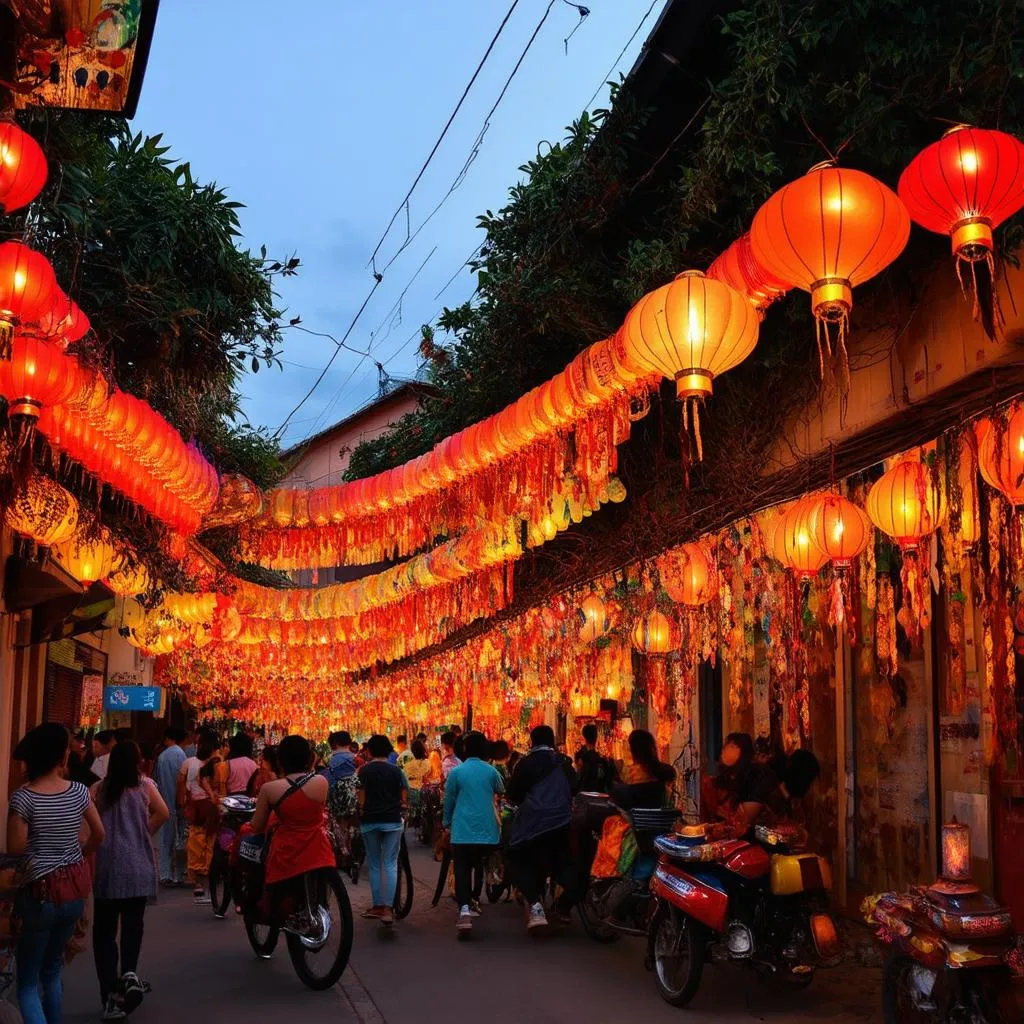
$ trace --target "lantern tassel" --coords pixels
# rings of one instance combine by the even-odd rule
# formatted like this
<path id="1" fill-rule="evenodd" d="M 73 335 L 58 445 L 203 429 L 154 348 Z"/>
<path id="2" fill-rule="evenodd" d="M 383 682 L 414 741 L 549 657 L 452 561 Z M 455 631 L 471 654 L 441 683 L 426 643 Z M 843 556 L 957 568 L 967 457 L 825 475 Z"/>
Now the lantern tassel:
<path id="1" fill-rule="evenodd" d="M 11 360 L 12 354 L 13 326 L 11 322 L 4 320 L 0 320 L 0 361 L 6 362 Z"/>
<path id="2" fill-rule="evenodd" d="M 991 250 L 985 248 L 983 256 L 972 259 L 962 251 L 955 254 L 954 259 L 957 276 L 963 296 L 972 303 L 972 318 L 981 325 L 989 340 L 996 341 L 1006 321 L 998 297 L 994 257 Z M 970 285 L 965 279 L 964 267 L 969 264 L 971 272 Z M 983 263 L 987 270 L 979 281 L 978 266 Z"/>

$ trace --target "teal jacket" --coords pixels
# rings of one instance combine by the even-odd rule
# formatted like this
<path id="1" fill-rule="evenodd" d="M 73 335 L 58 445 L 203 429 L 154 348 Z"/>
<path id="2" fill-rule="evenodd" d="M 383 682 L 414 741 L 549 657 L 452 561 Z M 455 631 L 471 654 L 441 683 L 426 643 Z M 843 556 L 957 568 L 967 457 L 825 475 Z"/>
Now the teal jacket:
<path id="1" fill-rule="evenodd" d="M 505 791 L 500 775 L 494 767 L 478 758 L 471 757 L 451 771 L 445 784 L 444 825 L 451 828 L 451 843 L 456 844 L 473 844 L 498 845 L 500 838 L 500 827 L 495 811 L 494 796 Z"/>

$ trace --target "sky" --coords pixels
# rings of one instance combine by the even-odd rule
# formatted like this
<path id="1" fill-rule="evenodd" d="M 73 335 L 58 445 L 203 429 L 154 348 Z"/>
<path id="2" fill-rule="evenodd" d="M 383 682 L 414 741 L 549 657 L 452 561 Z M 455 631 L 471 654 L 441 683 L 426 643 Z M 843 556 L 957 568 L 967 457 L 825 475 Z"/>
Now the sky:
<path id="1" fill-rule="evenodd" d="M 189 161 L 197 181 L 215 181 L 240 203 L 245 246 L 275 257 L 299 255 L 300 274 L 280 282 L 280 303 L 309 330 L 342 337 L 375 283 L 370 259 L 514 0 L 301 0 L 289 6 L 272 0 L 162 0 L 134 129 L 163 136 L 175 159 Z M 242 380 L 243 408 L 251 423 L 277 431 L 337 351 L 330 370 L 280 435 L 287 448 L 372 400 L 378 386 L 377 361 L 393 379 L 416 374 L 419 326 L 470 297 L 476 282 L 464 263 L 484 237 L 475 224 L 478 213 L 498 209 L 541 143 L 557 141 L 583 109 L 606 105 L 608 79 L 629 72 L 665 0 L 586 0 L 587 17 L 565 0 L 519 0 L 433 159 L 409 199 L 408 222 L 414 233 L 457 179 L 460 183 L 407 247 L 404 208 L 378 250 L 378 271 L 399 253 L 353 328 L 346 344 L 368 356 L 337 349 L 332 340 L 288 329 L 280 369 L 262 369 Z M 486 118 L 525 48 L 526 56 L 478 143 Z"/>

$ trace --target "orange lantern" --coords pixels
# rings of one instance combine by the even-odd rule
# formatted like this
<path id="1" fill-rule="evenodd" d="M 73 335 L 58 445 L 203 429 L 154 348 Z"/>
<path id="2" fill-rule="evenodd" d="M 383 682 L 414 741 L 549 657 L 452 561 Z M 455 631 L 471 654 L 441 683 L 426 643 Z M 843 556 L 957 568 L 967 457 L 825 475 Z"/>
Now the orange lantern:
<path id="1" fill-rule="evenodd" d="M 867 513 L 876 527 L 894 539 L 904 550 L 911 551 L 916 549 L 921 539 L 931 534 L 941 525 L 946 510 L 942 488 L 933 482 L 931 473 L 915 453 L 902 458 L 874 483 L 867 497 Z"/>
<path id="2" fill-rule="evenodd" d="M 665 554 L 659 561 L 662 585 L 672 600 L 690 607 L 704 606 L 715 594 L 715 570 L 713 557 L 705 546 L 698 542 L 691 542 Z"/>
<path id="3" fill-rule="evenodd" d="M 0 214 L 7 215 L 29 203 L 37 197 L 46 183 L 48 173 L 46 156 L 37 141 L 12 121 L 1 121 L 0 126 Z"/>
<path id="4" fill-rule="evenodd" d="M 751 241 L 754 258 L 771 274 L 810 292 L 813 313 L 816 319 L 820 369 L 824 379 L 826 348 L 831 355 L 830 327 L 834 327 L 845 378 L 846 374 L 845 338 L 853 301 L 851 289 L 877 275 L 897 258 L 909 238 L 910 218 L 901 200 L 889 188 L 866 173 L 825 163 L 814 166 L 806 175 L 784 186 L 767 200 L 758 211 L 751 226 Z"/>
<path id="5" fill-rule="evenodd" d="M 726 284 L 745 295 L 762 320 L 768 307 L 791 288 L 790 284 L 776 277 L 758 262 L 754 254 L 750 239 L 750 233 L 746 232 L 730 245 L 708 268 L 707 276 Z"/>
<path id="6" fill-rule="evenodd" d="M 677 632 L 673 623 L 666 615 L 655 609 L 638 618 L 633 628 L 631 637 L 634 648 L 643 653 L 655 656 L 668 654 L 678 646 Z"/>
<path id="7" fill-rule="evenodd" d="M 111 542 L 109 532 L 104 531 L 93 540 L 77 536 L 54 547 L 53 554 L 56 560 L 78 581 L 85 584 L 95 582 L 110 575 L 119 565 L 120 560 Z"/>
<path id="8" fill-rule="evenodd" d="M 4 510 L 4 522 L 10 529 L 29 538 L 42 547 L 50 547 L 73 537 L 77 526 L 79 505 L 75 498 L 66 490 L 50 478 L 37 473 L 29 477 L 23 486 L 16 491 L 10 503 Z"/>
<path id="9" fill-rule="evenodd" d="M 807 497 L 801 502 L 802 520 L 801 527 L 807 531 L 812 545 L 839 569 L 849 569 L 853 559 L 865 550 L 871 537 L 871 523 L 866 513 L 852 501 L 833 491 Z"/>
<path id="10" fill-rule="evenodd" d="M 979 445 L 978 462 L 983 478 L 1002 493 L 1010 503 L 1016 506 L 1024 505 L 1024 405 L 1015 405 L 1008 416 L 1005 433 L 995 425 L 990 423 Z"/>
<path id="11" fill-rule="evenodd" d="M 37 322 L 49 310 L 57 284 L 52 267 L 44 256 L 18 241 L 8 241 L 0 244 L 0 360 L 9 360 L 11 353 L 11 341 L 16 327 Z"/>
<path id="12" fill-rule="evenodd" d="M 805 497 L 796 501 L 780 514 L 769 529 L 768 546 L 775 560 L 784 567 L 791 570 L 801 579 L 809 579 L 815 576 L 828 561 L 828 555 L 813 543 L 808 522 L 811 498 Z"/>
<path id="13" fill-rule="evenodd" d="M 579 610 L 579 616 L 581 620 L 580 637 L 584 642 L 592 643 L 601 637 L 607 634 L 611 626 L 610 619 L 604 602 L 596 593 L 592 593 L 582 601 Z"/>

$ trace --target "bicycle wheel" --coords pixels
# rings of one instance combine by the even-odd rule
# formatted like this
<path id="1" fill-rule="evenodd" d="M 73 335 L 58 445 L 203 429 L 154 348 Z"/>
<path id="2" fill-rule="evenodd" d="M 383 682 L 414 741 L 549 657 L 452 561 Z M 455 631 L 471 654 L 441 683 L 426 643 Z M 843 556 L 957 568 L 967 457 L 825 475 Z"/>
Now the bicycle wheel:
<path id="1" fill-rule="evenodd" d="M 231 900 L 230 871 L 227 855 L 218 845 L 215 849 L 211 861 L 209 875 L 209 890 L 213 915 L 219 919 L 225 919 Z"/>
<path id="2" fill-rule="evenodd" d="M 249 942 L 259 959 L 269 959 L 277 945 L 281 929 L 268 925 L 255 923 L 247 918 L 245 922 L 245 929 Z"/>
<path id="3" fill-rule="evenodd" d="M 395 917 L 400 920 L 408 916 L 412 908 L 414 892 L 411 864 L 404 834 L 402 835 L 397 868 L 397 882 L 393 909 Z"/>
<path id="4" fill-rule="evenodd" d="M 313 926 L 305 933 L 285 932 L 290 958 L 300 980 L 311 989 L 320 990 L 330 988 L 339 980 L 349 960 L 353 938 L 353 922 L 351 906 L 344 883 L 336 870 L 325 869 L 307 874 L 304 879 L 308 904 L 313 920 Z"/>

